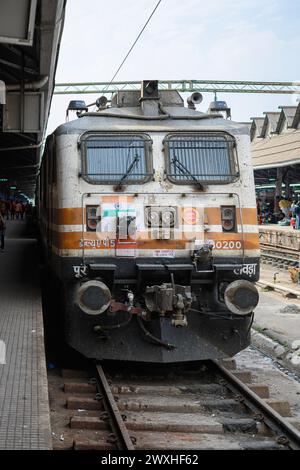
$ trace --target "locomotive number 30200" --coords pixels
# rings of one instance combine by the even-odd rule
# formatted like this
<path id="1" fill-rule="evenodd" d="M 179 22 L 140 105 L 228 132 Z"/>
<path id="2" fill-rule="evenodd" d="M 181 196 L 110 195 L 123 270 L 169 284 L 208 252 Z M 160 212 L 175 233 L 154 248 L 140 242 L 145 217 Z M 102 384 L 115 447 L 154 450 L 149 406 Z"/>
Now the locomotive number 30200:
<path id="1" fill-rule="evenodd" d="M 239 240 L 226 240 L 220 241 L 220 240 L 213 243 L 213 248 L 219 250 L 240 250 L 242 247 L 242 242 Z"/>

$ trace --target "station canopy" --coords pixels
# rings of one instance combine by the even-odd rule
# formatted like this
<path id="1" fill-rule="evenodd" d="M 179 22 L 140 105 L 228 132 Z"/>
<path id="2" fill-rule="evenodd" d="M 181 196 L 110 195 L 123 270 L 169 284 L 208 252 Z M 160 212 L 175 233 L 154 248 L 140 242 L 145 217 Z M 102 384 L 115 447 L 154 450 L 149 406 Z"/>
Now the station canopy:
<path id="1" fill-rule="evenodd" d="M 263 117 L 253 117 L 250 129 L 252 160 L 254 171 L 256 187 L 263 185 L 272 185 L 275 187 L 278 171 L 278 169 L 282 169 L 283 181 L 286 179 L 292 185 L 300 184 L 300 103 L 296 106 L 279 106 L 279 112 L 265 112 Z"/>
<path id="2" fill-rule="evenodd" d="M 19 194 L 23 194 L 30 198 L 34 196 L 40 158 L 54 86 L 54 79 L 60 42 L 63 29 L 66 1 L 64 0 L 0 0 L 0 151 L 0 195 L 15 197 Z"/>

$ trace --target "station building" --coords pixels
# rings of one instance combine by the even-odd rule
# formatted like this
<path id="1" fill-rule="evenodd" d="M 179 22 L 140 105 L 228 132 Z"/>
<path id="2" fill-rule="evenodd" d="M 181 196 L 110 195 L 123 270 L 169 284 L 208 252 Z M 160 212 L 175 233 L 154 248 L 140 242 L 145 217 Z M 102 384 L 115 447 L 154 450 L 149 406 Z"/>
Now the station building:
<path id="1" fill-rule="evenodd" d="M 298 106 L 279 106 L 278 111 L 265 112 L 264 116 L 251 118 L 250 132 L 252 152 L 252 157 L 257 196 L 271 206 L 273 211 L 277 211 L 278 198 L 275 196 L 282 196 L 291 199 L 300 199 L 300 101 Z"/>

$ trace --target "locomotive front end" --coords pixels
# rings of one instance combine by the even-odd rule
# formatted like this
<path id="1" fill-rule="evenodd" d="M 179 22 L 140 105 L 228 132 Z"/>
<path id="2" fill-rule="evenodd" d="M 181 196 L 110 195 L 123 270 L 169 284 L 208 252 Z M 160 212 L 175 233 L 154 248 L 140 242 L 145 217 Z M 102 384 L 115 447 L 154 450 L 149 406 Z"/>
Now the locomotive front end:
<path id="1" fill-rule="evenodd" d="M 230 357 L 249 345 L 253 312 L 258 302 L 258 294 L 254 284 L 259 278 L 259 249 L 253 176 L 247 130 L 243 126 L 224 119 L 218 114 L 203 114 L 192 109 L 199 100 L 199 96 L 191 97 L 188 110 L 176 91 L 159 92 L 154 81 L 149 94 L 143 84 L 141 97 L 137 92 L 119 92 L 113 99 L 110 108 L 105 108 L 96 113 L 86 113 L 76 121 L 64 125 L 56 131 L 57 172 L 58 178 L 54 193 L 57 233 L 52 235 L 52 265 L 64 287 L 68 344 L 90 358 L 153 362 L 175 362 Z"/>

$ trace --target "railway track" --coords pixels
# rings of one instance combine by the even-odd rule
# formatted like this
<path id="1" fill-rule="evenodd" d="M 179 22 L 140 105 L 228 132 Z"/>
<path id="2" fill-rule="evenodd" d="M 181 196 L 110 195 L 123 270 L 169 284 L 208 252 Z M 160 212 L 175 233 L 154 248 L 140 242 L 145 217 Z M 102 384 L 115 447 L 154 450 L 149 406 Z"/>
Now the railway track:
<path id="1" fill-rule="evenodd" d="M 170 366 L 167 373 L 160 368 L 129 372 L 126 367 L 125 373 L 110 369 L 109 377 L 101 365 L 97 365 L 92 378 L 88 379 L 88 374 L 77 375 L 72 371 L 64 371 L 63 376 L 64 383 L 59 400 L 66 403 L 65 412 L 65 423 L 62 428 L 54 427 L 54 448 L 71 448 L 81 450 L 138 450 L 142 449 L 161 450 L 242 449 L 300 449 L 300 433 L 268 403 L 268 387 L 244 382 L 250 382 L 249 372 L 231 370 L 213 361 L 187 370 L 186 366 Z"/>
<path id="2" fill-rule="evenodd" d="M 261 262 L 263 263 L 272 265 L 272 266 L 284 269 L 288 269 L 291 267 L 299 268 L 299 253 L 292 250 L 281 248 L 273 247 L 266 245 L 261 244 L 260 248 L 261 252 Z"/>

